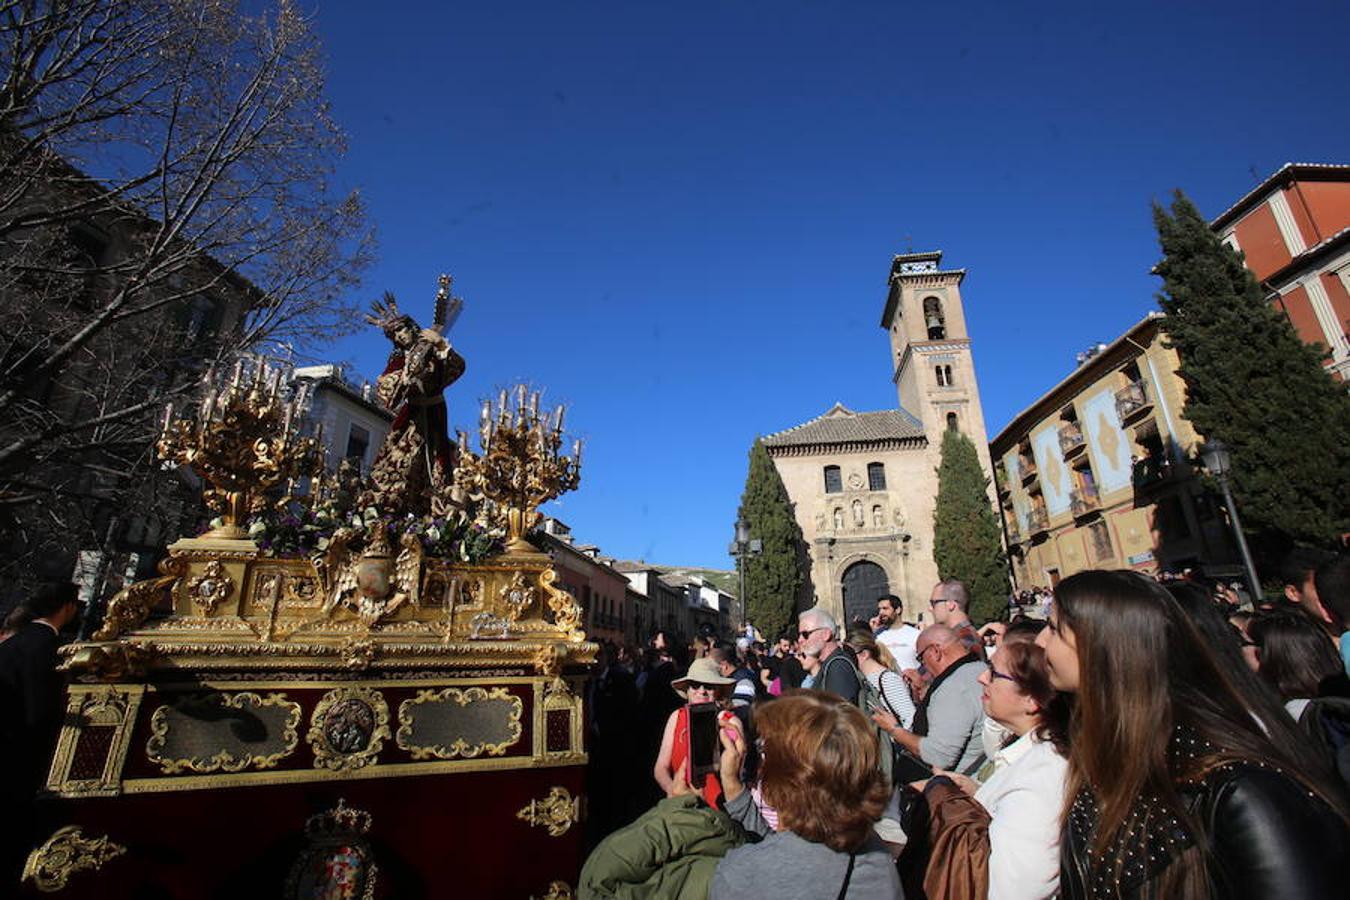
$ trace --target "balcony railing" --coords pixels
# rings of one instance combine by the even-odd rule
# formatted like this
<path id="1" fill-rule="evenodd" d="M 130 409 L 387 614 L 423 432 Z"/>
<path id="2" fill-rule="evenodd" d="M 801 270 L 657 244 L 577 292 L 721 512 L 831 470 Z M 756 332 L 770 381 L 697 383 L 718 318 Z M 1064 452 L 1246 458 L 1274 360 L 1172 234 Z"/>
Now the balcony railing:
<path id="1" fill-rule="evenodd" d="M 1101 504 L 1099 494 L 1094 490 L 1079 488 L 1070 491 L 1070 502 L 1071 512 L 1076 518 L 1100 509 Z"/>
<path id="2" fill-rule="evenodd" d="M 1028 515 L 1029 531 L 1034 535 L 1041 532 L 1047 531 L 1049 527 L 1048 516 L 1045 510 L 1039 509 L 1032 509 Z"/>
<path id="3" fill-rule="evenodd" d="M 596 613 L 593 617 L 593 627 L 600 629 L 623 630 L 623 619 L 620 615 L 600 613 Z"/>
<path id="4" fill-rule="evenodd" d="M 1038 476 L 1038 471 L 1034 459 L 1023 456 L 1019 458 L 1019 465 L 1022 484 L 1025 486 L 1036 480 Z"/>
<path id="5" fill-rule="evenodd" d="M 1123 388 L 1115 392 L 1115 402 L 1118 418 L 1124 422 L 1152 408 L 1153 402 L 1146 384 L 1141 381 L 1133 381 Z"/>
<path id="6" fill-rule="evenodd" d="M 1019 527 L 1014 523 L 1010 523 L 1007 528 L 1007 537 L 1009 544 L 1016 544 L 1022 542 L 1022 536 Z"/>
<path id="7" fill-rule="evenodd" d="M 1165 480 L 1171 473 L 1171 464 L 1166 456 L 1147 456 L 1133 462 L 1132 481 L 1133 487 L 1137 490 L 1146 488 Z"/>
<path id="8" fill-rule="evenodd" d="M 1077 454 L 1085 445 L 1085 438 L 1082 432 L 1077 426 L 1068 424 L 1060 426 L 1058 434 L 1058 442 L 1063 455 L 1066 459 Z"/>

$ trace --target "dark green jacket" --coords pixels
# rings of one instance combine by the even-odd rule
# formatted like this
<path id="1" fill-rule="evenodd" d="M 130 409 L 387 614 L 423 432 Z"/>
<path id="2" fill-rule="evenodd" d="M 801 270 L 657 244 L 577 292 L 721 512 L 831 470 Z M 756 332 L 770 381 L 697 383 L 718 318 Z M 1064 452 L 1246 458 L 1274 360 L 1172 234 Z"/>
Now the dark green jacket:
<path id="1" fill-rule="evenodd" d="M 582 869 L 578 891 L 579 900 L 618 898 L 623 900 L 705 900 L 716 866 L 725 854 L 746 841 L 742 828 L 723 812 L 707 807 L 693 794 L 664 799 L 633 823 L 605 838 L 590 855 Z"/>

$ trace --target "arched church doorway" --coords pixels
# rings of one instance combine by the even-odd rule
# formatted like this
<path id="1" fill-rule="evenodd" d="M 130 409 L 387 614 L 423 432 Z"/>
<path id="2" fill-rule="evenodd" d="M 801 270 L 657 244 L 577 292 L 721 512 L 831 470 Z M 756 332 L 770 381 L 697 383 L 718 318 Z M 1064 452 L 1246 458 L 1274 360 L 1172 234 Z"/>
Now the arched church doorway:
<path id="1" fill-rule="evenodd" d="M 865 622 L 876 613 L 876 599 L 890 592 L 887 576 L 883 568 L 875 563 L 865 560 L 854 563 L 845 570 L 842 579 L 842 596 L 845 622 L 841 623 L 845 629 L 858 618 Z"/>

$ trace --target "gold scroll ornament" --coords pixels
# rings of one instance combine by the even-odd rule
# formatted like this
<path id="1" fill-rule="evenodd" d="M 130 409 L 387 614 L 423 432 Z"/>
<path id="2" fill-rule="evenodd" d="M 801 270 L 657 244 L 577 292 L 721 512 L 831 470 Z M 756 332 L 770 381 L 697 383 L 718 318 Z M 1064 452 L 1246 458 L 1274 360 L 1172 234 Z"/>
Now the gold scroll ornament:
<path id="1" fill-rule="evenodd" d="M 67 826 L 58 830 L 39 848 L 31 852 L 24 866 L 22 881 L 32 883 L 40 892 L 51 893 L 65 888 L 71 876 L 82 871 L 96 871 L 109 861 L 127 852 L 126 847 L 113 843 L 105 836 L 90 838 L 84 836 L 79 826 Z"/>
<path id="2" fill-rule="evenodd" d="M 565 788 L 554 786 L 548 796 L 541 800 L 533 800 L 524 808 L 517 813 L 517 817 L 533 826 L 543 826 L 551 837 L 560 837 L 581 819 L 581 796 L 574 798 Z"/>

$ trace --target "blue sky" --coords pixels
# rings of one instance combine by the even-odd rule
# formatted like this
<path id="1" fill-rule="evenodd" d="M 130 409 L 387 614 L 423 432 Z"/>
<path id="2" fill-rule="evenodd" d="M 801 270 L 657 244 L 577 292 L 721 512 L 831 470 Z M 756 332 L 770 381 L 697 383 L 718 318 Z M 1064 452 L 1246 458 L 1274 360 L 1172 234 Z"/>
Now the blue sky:
<path id="1" fill-rule="evenodd" d="M 944 265 L 968 269 L 963 294 L 990 435 L 1070 370 L 1076 350 L 1114 337 L 1154 305 L 1156 246 L 1148 204 L 1180 186 L 1212 217 L 1286 161 L 1350 162 L 1349 4 L 1328 2 L 1172 3 L 1127 4 L 671 3 L 481 3 L 319 4 L 314 13 L 329 56 L 329 97 L 351 141 L 340 179 L 362 190 L 380 237 L 380 261 L 368 274 L 362 298 L 392 289 L 406 310 L 428 316 L 438 272 L 450 271 L 466 308 L 450 336 L 469 366 L 449 395 L 452 423 L 471 431 L 480 399 L 521 378 L 546 388 L 546 398 L 570 404 L 569 427 L 588 442 L 582 488 L 547 508 L 609 554 L 664 563 L 730 567 L 726 552 L 753 438 L 812 419 L 838 400 L 857 410 L 894 407 L 888 347 L 879 323 L 891 255 L 907 250 L 944 249 Z M 330 353 L 371 378 L 381 369 L 388 345 L 373 330 L 338 343 Z"/>

